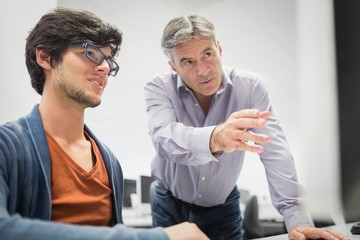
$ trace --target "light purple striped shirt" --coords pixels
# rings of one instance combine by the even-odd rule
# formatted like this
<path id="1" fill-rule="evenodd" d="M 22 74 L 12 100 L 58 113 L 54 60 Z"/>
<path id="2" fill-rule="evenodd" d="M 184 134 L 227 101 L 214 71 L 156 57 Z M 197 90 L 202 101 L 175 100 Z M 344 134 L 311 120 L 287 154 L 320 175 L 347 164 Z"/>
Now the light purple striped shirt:
<path id="1" fill-rule="evenodd" d="M 235 186 L 243 165 L 245 151 L 241 151 L 212 155 L 209 148 L 210 136 L 215 126 L 224 122 L 233 112 L 245 109 L 258 109 L 262 111 L 269 110 L 271 114 L 265 127 L 260 129 L 253 129 L 253 131 L 270 136 L 270 142 L 264 145 L 264 152 L 259 155 L 265 168 L 272 200 L 275 207 L 284 217 L 288 230 L 299 224 L 311 224 L 305 211 L 300 205 L 301 201 L 294 162 L 282 129 L 272 108 L 269 96 L 258 74 L 231 68 L 224 66 L 222 84 L 212 100 L 208 114 L 204 114 L 194 95 L 177 74 L 169 73 L 157 75 L 147 82 L 144 88 L 146 108 L 149 118 L 149 133 L 153 141 L 157 153 L 152 163 L 152 175 L 161 181 L 165 187 L 171 191 L 175 197 L 189 203 L 207 207 L 222 204 Z"/>

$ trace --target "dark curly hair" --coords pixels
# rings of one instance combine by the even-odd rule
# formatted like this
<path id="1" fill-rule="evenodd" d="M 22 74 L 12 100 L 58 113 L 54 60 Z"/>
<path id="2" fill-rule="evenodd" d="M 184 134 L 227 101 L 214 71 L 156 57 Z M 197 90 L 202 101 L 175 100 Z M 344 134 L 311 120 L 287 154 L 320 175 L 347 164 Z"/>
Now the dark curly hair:
<path id="1" fill-rule="evenodd" d="M 27 68 L 30 75 L 32 86 L 38 94 L 42 95 L 43 91 L 45 78 L 43 70 L 38 64 L 36 60 L 36 49 L 43 49 L 49 54 L 51 67 L 54 67 L 62 61 L 62 55 L 67 49 L 70 43 L 79 42 L 90 42 L 100 47 L 110 47 L 112 57 L 116 56 L 120 48 L 122 41 L 122 32 L 114 26 L 109 25 L 93 13 L 82 10 L 77 10 L 59 7 L 43 15 L 36 25 L 30 32 L 26 40 L 25 55 Z"/>

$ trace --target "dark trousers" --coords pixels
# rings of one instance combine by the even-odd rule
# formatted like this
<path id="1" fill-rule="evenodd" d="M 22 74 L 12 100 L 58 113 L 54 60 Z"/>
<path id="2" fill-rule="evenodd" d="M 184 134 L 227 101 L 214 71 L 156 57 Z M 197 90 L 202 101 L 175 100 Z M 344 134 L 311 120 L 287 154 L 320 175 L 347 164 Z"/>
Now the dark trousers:
<path id="1" fill-rule="evenodd" d="M 154 227 L 159 226 L 166 227 L 187 221 L 195 224 L 212 240 L 242 240 L 242 220 L 239 203 L 240 194 L 236 186 L 226 200 L 224 204 L 212 207 L 203 207 L 187 203 L 175 198 L 169 190 L 165 189 L 161 183 L 158 183 L 151 195 L 151 201 L 153 224 Z"/>

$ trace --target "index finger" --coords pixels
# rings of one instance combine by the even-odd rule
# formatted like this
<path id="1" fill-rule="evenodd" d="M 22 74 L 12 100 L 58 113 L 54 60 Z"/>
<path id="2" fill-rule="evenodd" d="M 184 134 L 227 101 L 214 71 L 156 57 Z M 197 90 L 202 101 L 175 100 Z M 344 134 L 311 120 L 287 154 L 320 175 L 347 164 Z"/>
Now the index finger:
<path id="1" fill-rule="evenodd" d="M 259 112 L 259 117 L 265 119 L 266 119 L 270 116 L 270 112 L 268 111 L 261 111 L 263 112 Z"/>
<path id="2" fill-rule="evenodd" d="M 231 114 L 232 117 L 237 118 L 262 118 L 266 119 L 270 116 L 270 112 L 268 111 L 261 111 L 257 109 L 245 109 L 238 111 Z"/>

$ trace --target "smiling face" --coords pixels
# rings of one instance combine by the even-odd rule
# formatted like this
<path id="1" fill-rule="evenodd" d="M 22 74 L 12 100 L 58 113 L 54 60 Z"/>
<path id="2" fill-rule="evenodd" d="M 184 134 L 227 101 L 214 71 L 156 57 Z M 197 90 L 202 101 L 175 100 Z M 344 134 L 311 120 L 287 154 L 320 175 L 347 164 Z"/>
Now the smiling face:
<path id="1" fill-rule="evenodd" d="M 194 38 L 186 42 L 173 47 L 170 51 L 173 58 L 173 62 L 169 62 L 170 65 L 175 72 L 181 77 L 184 82 L 193 92 L 198 101 L 201 102 L 211 99 L 219 88 L 222 80 L 221 53 L 221 46 L 210 39 L 200 39 Z"/>
<path id="2" fill-rule="evenodd" d="M 83 107 L 95 107 L 99 105 L 101 101 L 101 96 L 108 81 L 109 65 L 105 60 L 99 65 L 90 61 L 90 60 L 83 55 L 84 48 L 70 47 L 64 54 L 61 63 L 55 67 L 54 71 L 51 73 L 55 83 L 54 87 L 56 94 L 64 100 L 72 103 L 79 104 Z M 107 48 L 100 49 L 109 56 L 111 51 Z"/>

